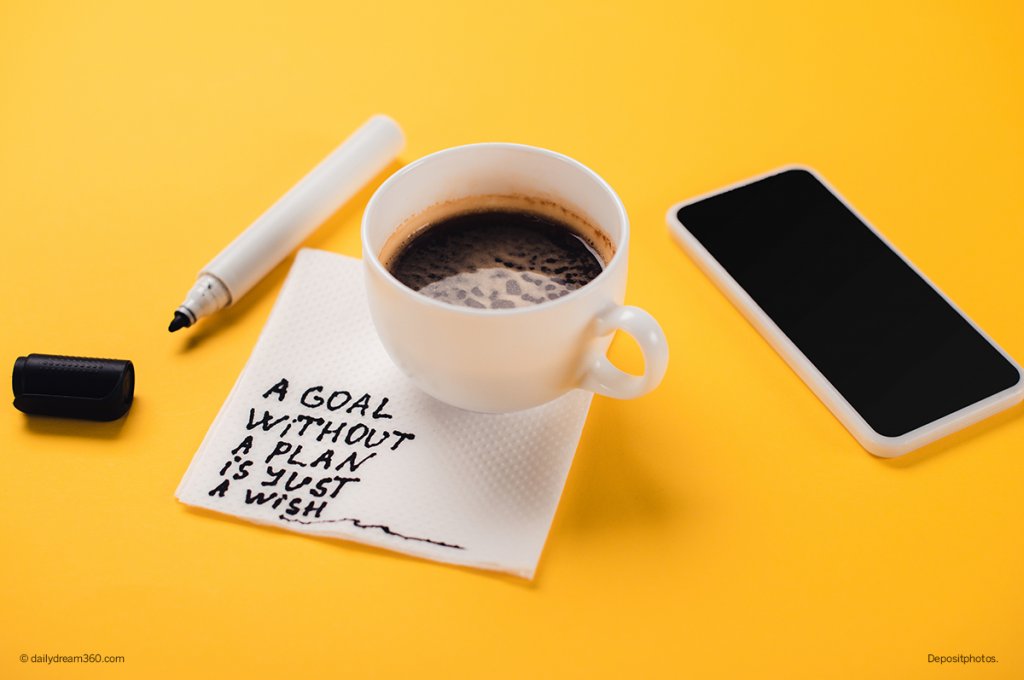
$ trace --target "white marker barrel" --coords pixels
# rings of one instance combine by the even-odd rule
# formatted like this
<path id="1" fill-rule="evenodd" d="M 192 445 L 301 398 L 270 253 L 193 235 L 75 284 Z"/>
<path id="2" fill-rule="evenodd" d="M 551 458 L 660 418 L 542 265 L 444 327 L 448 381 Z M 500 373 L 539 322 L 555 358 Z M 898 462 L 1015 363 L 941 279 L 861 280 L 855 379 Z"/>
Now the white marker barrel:
<path id="1" fill-rule="evenodd" d="M 238 300 L 341 206 L 387 166 L 402 150 L 405 142 L 403 133 L 397 123 L 387 116 L 377 114 L 357 130 L 255 221 L 199 273 L 212 275 L 227 287 L 231 302 Z"/>

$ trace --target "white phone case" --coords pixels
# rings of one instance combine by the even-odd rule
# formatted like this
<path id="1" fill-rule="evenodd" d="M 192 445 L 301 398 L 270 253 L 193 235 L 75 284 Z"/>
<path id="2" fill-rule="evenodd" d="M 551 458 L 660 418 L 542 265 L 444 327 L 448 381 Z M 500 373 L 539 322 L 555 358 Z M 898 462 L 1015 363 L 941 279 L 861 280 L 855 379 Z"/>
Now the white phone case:
<path id="1" fill-rule="evenodd" d="M 706 275 L 710 277 L 728 298 L 802 379 L 865 449 L 880 457 L 897 457 L 957 431 L 1018 403 L 1024 398 L 1024 386 L 1019 365 L 990 338 L 879 232 L 817 172 L 805 166 L 789 165 L 673 205 L 667 213 L 667 221 L 673 236 Z M 677 213 L 681 207 L 794 168 L 809 172 L 823 184 L 894 252 L 901 258 L 1012 364 L 1018 373 L 1018 380 L 1013 386 L 898 437 L 885 436 L 874 430 L 731 276 L 678 220 Z"/>

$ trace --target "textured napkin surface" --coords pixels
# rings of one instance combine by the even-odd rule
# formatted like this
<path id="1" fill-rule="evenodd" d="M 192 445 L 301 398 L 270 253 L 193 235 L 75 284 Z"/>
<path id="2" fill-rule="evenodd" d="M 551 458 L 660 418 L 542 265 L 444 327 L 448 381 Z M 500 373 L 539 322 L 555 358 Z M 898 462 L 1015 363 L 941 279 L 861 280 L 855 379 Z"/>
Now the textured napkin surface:
<path id="1" fill-rule="evenodd" d="M 247 363 L 183 477 L 176 494 L 182 502 L 293 531 L 342 538 L 444 562 L 502 571 L 532 579 L 589 409 L 591 394 L 576 390 L 544 406 L 515 414 L 485 415 L 452 408 L 420 392 L 393 365 L 377 339 L 366 304 L 360 260 L 306 248 L 298 254 L 267 323 Z"/>

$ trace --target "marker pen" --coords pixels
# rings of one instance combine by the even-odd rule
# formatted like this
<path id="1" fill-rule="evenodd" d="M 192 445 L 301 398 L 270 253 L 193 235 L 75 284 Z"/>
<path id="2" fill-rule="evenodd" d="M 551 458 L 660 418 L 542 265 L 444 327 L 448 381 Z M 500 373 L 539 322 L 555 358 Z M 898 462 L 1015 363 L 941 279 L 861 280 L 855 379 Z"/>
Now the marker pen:
<path id="1" fill-rule="evenodd" d="M 237 301 L 346 201 L 390 163 L 404 147 L 404 136 L 399 126 L 388 116 L 376 115 L 358 129 L 275 203 L 202 269 L 195 284 L 181 305 L 176 309 L 168 330 L 174 332 Z"/>

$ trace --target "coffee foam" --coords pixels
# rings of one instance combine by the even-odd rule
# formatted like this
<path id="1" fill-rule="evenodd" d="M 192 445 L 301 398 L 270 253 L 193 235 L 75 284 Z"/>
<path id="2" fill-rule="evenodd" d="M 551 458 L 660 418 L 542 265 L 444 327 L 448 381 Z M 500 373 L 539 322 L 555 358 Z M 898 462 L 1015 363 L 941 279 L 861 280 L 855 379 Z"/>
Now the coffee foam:
<path id="1" fill-rule="evenodd" d="M 606 267 L 616 252 L 615 246 L 610 237 L 597 227 L 585 216 L 551 199 L 521 194 L 490 194 L 469 196 L 437 203 L 403 221 L 385 242 L 379 254 L 379 260 L 389 269 L 393 260 L 421 231 L 443 220 L 460 215 L 497 210 L 517 211 L 537 214 L 564 224 L 592 248 Z"/>

